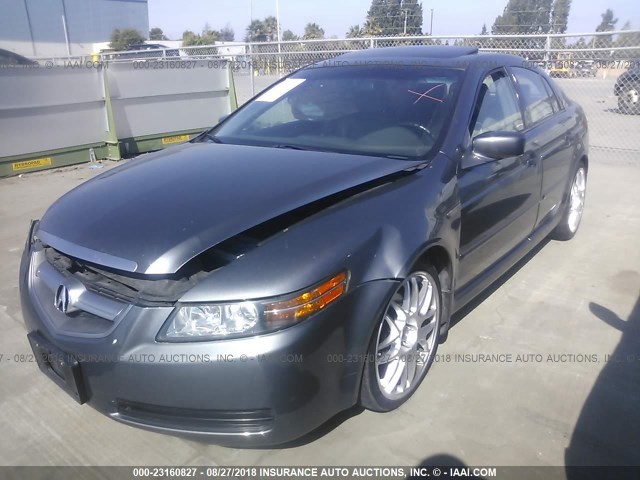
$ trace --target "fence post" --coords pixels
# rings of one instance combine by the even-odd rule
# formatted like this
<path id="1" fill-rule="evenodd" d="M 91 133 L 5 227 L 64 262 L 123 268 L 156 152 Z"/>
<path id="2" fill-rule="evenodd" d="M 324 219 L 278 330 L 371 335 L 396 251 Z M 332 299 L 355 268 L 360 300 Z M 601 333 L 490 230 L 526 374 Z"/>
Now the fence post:
<path id="1" fill-rule="evenodd" d="M 122 158 L 120 150 L 120 146 L 114 116 L 108 75 L 109 63 L 105 62 L 100 68 L 99 73 L 102 77 L 103 88 L 104 94 L 106 115 L 107 119 L 107 129 L 105 142 L 107 147 L 107 158 L 111 160 L 119 160 Z"/>
<path id="2" fill-rule="evenodd" d="M 250 67 L 251 87 L 252 97 L 255 96 L 255 90 L 254 69 L 254 58 L 252 50 L 252 45 L 250 44 L 247 46 L 249 47 Z"/>
<path id="3" fill-rule="evenodd" d="M 550 68 L 549 61 L 550 60 L 551 38 L 548 34 L 545 41 L 544 62 L 544 67 L 547 72 Z"/>
<path id="4" fill-rule="evenodd" d="M 370 38 L 370 47 L 371 49 L 375 48 L 374 39 L 375 38 Z"/>

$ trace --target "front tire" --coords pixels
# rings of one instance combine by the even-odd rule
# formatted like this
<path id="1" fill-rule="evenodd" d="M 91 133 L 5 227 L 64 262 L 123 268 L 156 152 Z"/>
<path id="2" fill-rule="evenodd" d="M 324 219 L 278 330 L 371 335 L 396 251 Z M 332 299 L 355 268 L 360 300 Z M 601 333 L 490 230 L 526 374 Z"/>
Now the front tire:
<path id="1" fill-rule="evenodd" d="M 577 232 L 582 218 L 586 198 L 587 176 L 587 169 L 585 163 L 581 161 L 578 165 L 572 180 L 567 197 L 565 208 L 560 222 L 552 233 L 552 238 L 564 241 L 572 239 Z"/>
<path id="2" fill-rule="evenodd" d="M 382 319 L 377 324 L 370 342 L 361 388 L 360 403 L 363 407 L 373 411 L 386 412 L 397 408 L 410 398 L 424 378 L 434 360 L 438 345 L 443 305 L 442 292 L 437 272 L 432 266 L 417 267 L 400 285 L 393 294 L 385 309 Z"/>
<path id="3" fill-rule="evenodd" d="M 621 113 L 630 114 L 640 114 L 640 98 L 639 100 L 640 92 L 636 89 L 631 89 L 627 88 L 619 92 L 618 99 L 618 109 Z"/>

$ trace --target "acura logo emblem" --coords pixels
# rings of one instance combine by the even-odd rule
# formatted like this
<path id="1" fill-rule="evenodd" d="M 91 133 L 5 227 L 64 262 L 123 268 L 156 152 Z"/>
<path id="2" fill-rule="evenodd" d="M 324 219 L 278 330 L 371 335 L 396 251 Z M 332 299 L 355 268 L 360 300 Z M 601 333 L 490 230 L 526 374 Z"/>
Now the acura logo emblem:
<path id="1" fill-rule="evenodd" d="M 64 285 L 59 285 L 56 292 L 54 299 L 54 305 L 56 309 L 66 314 L 69 308 L 70 297 L 68 288 Z"/>

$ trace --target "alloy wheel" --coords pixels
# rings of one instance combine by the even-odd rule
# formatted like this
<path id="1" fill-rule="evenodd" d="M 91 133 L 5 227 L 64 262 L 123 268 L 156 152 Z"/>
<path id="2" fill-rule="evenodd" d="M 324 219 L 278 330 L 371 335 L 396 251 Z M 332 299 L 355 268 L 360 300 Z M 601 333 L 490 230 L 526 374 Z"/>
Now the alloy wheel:
<path id="1" fill-rule="evenodd" d="M 404 280 L 393 296 L 387 307 L 377 334 L 375 366 L 378 385 L 383 395 L 390 400 L 395 400 L 406 396 L 420 380 L 435 351 L 440 321 L 440 296 L 435 281 L 428 273 L 420 271 L 413 273 Z"/>
<path id="2" fill-rule="evenodd" d="M 575 233 L 577 230 L 581 220 L 584 208 L 586 192 L 586 170 L 581 166 L 577 171 L 572 184 L 570 194 L 570 200 L 568 220 L 568 226 L 571 232 Z"/>

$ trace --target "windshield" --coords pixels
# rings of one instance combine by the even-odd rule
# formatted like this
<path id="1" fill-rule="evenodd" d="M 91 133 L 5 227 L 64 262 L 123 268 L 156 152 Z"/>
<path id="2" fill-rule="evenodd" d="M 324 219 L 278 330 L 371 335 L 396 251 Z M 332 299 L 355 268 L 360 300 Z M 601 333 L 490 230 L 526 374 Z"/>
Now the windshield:
<path id="1" fill-rule="evenodd" d="M 454 106 L 461 75 L 459 70 L 418 66 L 392 66 L 311 67 L 298 72 L 280 82 L 261 94 L 225 122 L 212 130 L 203 140 L 209 139 L 224 143 L 339 152 L 343 153 L 411 158 L 423 157 L 436 148 L 440 135 L 445 129 Z"/>

